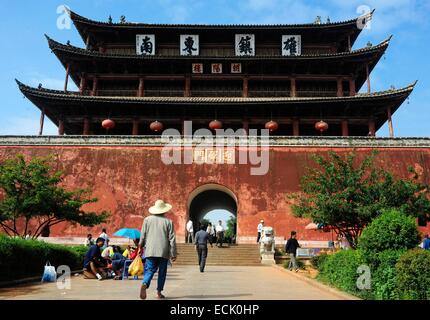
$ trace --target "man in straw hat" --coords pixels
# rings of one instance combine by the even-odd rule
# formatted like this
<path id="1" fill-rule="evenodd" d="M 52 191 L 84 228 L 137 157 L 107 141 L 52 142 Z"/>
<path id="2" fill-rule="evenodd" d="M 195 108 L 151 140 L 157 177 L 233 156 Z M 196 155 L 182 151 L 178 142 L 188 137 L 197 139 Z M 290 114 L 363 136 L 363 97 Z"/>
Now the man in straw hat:
<path id="1" fill-rule="evenodd" d="M 142 226 L 141 237 L 139 244 L 139 250 L 145 248 L 145 272 L 140 294 L 140 299 L 146 299 L 146 291 L 149 287 L 154 274 L 158 271 L 157 295 L 159 299 L 165 298 L 162 293 L 166 279 L 167 269 L 169 259 L 175 262 L 177 253 L 176 250 L 176 242 L 174 229 L 172 221 L 164 216 L 168 212 L 171 210 L 172 206 L 162 200 L 157 200 L 153 206 L 148 209 L 151 215 L 145 218 Z"/>

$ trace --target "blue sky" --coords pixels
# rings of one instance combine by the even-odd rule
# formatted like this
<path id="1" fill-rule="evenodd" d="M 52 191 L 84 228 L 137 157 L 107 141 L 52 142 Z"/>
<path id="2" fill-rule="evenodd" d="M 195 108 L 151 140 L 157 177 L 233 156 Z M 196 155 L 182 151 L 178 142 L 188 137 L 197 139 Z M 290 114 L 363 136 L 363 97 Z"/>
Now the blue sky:
<path id="1" fill-rule="evenodd" d="M 2 40 L 2 50 L 0 50 L 0 86 L 2 100 L 0 106 L 3 121 L 0 131 L 0 135 L 17 134 L 37 134 L 40 113 L 29 101 L 25 100 L 17 88 L 13 79 L 17 78 L 25 83 L 35 86 L 41 83 L 48 88 L 62 89 L 65 72 L 58 60 L 49 50 L 44 34 L 64 43 L 68 40 L 74 45 L 83 47 L 83 43 L 74 27 L 68 30 L 57 29 L 57 8 L 61 5 L 66 5 L 79 14 L 97 20 L 106 21 L 110 14 L 116 22 L 122 14 L 131 22 L 185 23 L 301 23 L 312 22 L 318 14 L 325 20 L 328 15 L 332 21 L 349 19 L 358 16 L 366 7 L 377 9 L 370 30 L 364 30 L 354 48 L 365 46 L 368 41 L 376 44 L 393 34 L 392 42 L 385 56 L 371 75 L 373 90 L 386 90 L 392 85 L 398 88 L 419 80 L 418 86 L 412 95 L 409 104 L 405 103 L 393 117 L 396 136 L 430 136 L 429 124 L 430 120 L 429 104 L 430 96 L 430 70 L 428 56 L 430 51 L 429 34 L 430 1 L 410 0 L 308 0 L 181 0 L 80 0 L 58 1 L 52 0 L 34 1 L 15 0 L 1 3 L 0 35 Z M 46 123 L 45 134 L 56 134 L 57 130 L 52 124 Z M 378 132 L 378 136 L 386 136 L 388 131 L 386 125 Z"/>

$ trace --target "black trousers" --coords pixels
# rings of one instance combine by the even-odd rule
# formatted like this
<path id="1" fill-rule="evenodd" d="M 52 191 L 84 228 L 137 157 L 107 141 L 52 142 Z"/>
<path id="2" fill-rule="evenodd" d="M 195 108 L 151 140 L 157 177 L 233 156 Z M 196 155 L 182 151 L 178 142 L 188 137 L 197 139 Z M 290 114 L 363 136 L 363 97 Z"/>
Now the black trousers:
<path id="1" fill-rule="evenodd" d="M 258 232 L 257 238 L 257 242 L 258 244 L 261 238 L 261 232 Z"/>
<path id="2" fill-rule="evenodd" d="M 198 257 L 199 261 L 200 271 L 204 272 L 207 257 L 208 251 L 207 245 L 197 245 L 197 249 Z"/>
<path id="3" fill-rule="evenodd" d="M 216 244 L 222 247 L 224 239 L 224 232 L 217 232 L 217 240 Z"/>

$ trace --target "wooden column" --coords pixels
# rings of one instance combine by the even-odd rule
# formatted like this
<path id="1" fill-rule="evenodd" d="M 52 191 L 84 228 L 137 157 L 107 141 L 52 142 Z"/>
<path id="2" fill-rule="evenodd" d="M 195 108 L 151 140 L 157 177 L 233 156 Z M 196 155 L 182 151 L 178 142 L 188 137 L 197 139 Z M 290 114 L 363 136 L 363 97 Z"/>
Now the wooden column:
<path id="1" fill-rule="evenodd" d="M 342 78 L 338 78 L 337 81 L 337 97 L 342 97 L 344 96 L 343 91 L 343 80 Z"/>
<path id="2" fill-rule="evenodd" d="M 370 136 L 374 137 L 376 134 L 376 128 L 375 121 L 374 119 L 370 119 L 368 123 L 369 131 L 369 136 Z"/>
<path id="3" fill-rule="evenodd" d="M 138 96 L 139 97 L 144 97 L 144 78 L 140 78 L 139 81 Z"/>
<path id="4" fill-rule="evenodd" d="M 83 132 L 82 135 L 89 135 L 90 133 L 90 121 L 89 117 L 85 117 L 84 120 L 83 128 Z"/>
<path id="5" fill-rule="evenodd" d="M 352 48 L 351 41 L 351 37 L 349 34 L 348 39 L 348 49 L 351 53 Z"/>
<path id="6" fill-rule="evenodd" d="M 392 114 L 391 107 L 388 107 L 387 110 L 388 124 L 389 130 L 389 134 L 392 139 L 394 136 L 394 131 L 392 119 Z"/>
<path id="7" fill-rule="evenodd" d="M 64 122 L 63 120 L 59 120 L 58 131 L 58 135 L 64 135 L 65 131 L 64 126 Z"/>
<path id="8" fill-rule="evenodd" d="M 68 82 L 70 71 L 70 64 L 67 64 L 66 72 L 65 81 L 64 88 L 64 92 L 65 92 L 69 91 L 67 90 L 68 88 Z"/>
<path id="9" fill-rule="evenodd" d="M 86 84 L 86 79 L 85 75 L 82 75 L 81 78 L 79 90 L 80 94 L 83 95 L 85 90 Z"/>
<path id="10" fill-rule="evenodd" d="M 366 67 L 366 71 L 367 83 L 367 87 L 368 89 L 367 91 L 370 95 L 371 91 L 371 86 L 370 75 L 369 66 L 367 63 Z"/>
<path id="11" fill-rule="evenodd" d="M 191 95 L 191 80 L 190 76 L 186 76 L 185 79 L 185 84 L 184 97 L 190 97 Z"/>
<path id="12" fill-rule="evenodd" d="M 245 131 L 245 135 L 249 135 L 249 122 L 248 118 L 245 118 L 243 121 L 243 128 Z"/>
<path id="13" fill-rule="evenodd" d="M 342 136 L 345 136 L 343 137 L 349 136 L 349 131 L 348 120 L 342 120 L 341 127 L 342 125 Z"/>
<path id="14" fill-rule="evenodd" d="M 291 78 L 290 83 L 290 96 L 292 97 L 296 97 L 297 95 L 296 84 L 296 80 L 295 78 Z"/>
<path id="15" fill-rule="evenodd" d="M 297 119 L 293 119 L 293 136 L 298 136 L 300 135 L 299 126 L 299 120 Z"/>
<path id="16" fill-rule="evenodd" d="M 135 119 L 133 120 L 132 135 L 139 135 L 139 121 L 138 119 Z"/>
<path id="17" fill-rule="evenodd" d="M 349 81 L 349 86 L 350 96 L 355 96 L 356 94 L 356 87 L 355 80 L 354 78 L 350 78 Z"/>
<path id="18" fill-rule="evenodd" d="M 98 80 L 99 79 L 95 78 L 93 80 L 93 84 L 91 94 L 91 96 L 97 96 Z"/>
<path id="19" fill-rule="evenodd" d="M 40 122 L 39 135 L 42 135 L 43 134 L 44 124 L 45 113 L 45 109 L 42 109 L 41 113 Z"/>
<path id="20" fill-rule="evenodd" d="M 242 97 L 248 97 L 249 95 L 249 83 L 248 78 L 244 77 L 246 78 L 243 78 L 243 84 Z"/>

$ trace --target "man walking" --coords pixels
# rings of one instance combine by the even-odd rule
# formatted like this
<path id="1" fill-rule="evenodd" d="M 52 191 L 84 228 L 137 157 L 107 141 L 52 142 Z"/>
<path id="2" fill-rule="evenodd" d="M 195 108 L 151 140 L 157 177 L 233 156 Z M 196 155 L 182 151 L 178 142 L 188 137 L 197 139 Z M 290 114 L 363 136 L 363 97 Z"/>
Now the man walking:
<path id="1" fill-rule="evenodd" d="M 291 235 L 292 236 L 288 240 L 285 247 L 285 252 L 289 254 L 290 258 L 288 268 L 291 272 L 292 271 L 293 267 L 297 273 L 299 270 L 296 259 L 297 248 L 301 248 L 296 238 L 296 232 L 292 230 Z"/>
<path id="2" fill-rule="evenodd" d="M 264 220 L 261 220 L 257 227 L 257 243 L 259 243 L 261 238 L 261 235 L 263 231 L 264 225 Z"/>
<path id="3" fill-rule="evenodd" d="M 209 239 L 209 233 L 205 231 L 205 227 L 203 224 L 200 226 L 200 230 L 196 233 L 195 238 L 195 242 L 196 248 L 198 255 L 200 270 L 203 274 L 205 268 L 206 260 L 208 252 L 208 248 L 207 244 Z"/>
<path id="4" fill-rule="evenodd" d="M 171 210 L 172 206 L 162 200 L 157 200 L 154 205 L 148 209 L 151 215 L 145 218 L 142 227 L 139 245 L 139 253 L 144 247 L 145 259 L 145 269 L 143 282 L 141 287 L 140 296 L 141 299 L 146 299 L 147 295 L 146 291 L 149 287 L 154 274 L 158 271 L 157 297 L 160 299 L 166 298 L 162 293 L 165 284 L 169 259 L 173 262 L 176 260 L 176 242 L 174 229 L 172 221 L 164 216 Z"/>
<path id="5" fill-rule="evenodd" d="M 192 220 L 189 220 L 186 225 L 186 230 L 187 234 L 186 243 L 194 243 L 194 235 L 193 224 Z"/>
<path id="6" fill-rule="evenodd" d="M 218 224 L 215 229 L 217 238 L 217 243 L 216 241 L 217 246 L 221 248 L 223 244 L 224 234 L 224 227 L 222 226 L 222 222 L 223 221 L 219 220 Z"/>

